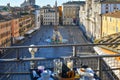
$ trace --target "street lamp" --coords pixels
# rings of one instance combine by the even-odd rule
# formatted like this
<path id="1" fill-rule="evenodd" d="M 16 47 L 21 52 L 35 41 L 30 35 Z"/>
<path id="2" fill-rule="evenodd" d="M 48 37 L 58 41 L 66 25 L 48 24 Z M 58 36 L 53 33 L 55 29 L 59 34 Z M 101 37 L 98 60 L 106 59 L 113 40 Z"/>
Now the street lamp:
<path id="1" fill-rule="evenodd" d="M 35 57 L 35 53 L 37 52 L 37 48 L 29 48 L 29 52 L 31 53 L 31 58 L 34 59 Z M 34 61 L 31 61 L 30 64 L 31 69 L 34 69 L 35 65 L 34 67 Z M 36 45 L 30 45 L 31 47 Z"/>

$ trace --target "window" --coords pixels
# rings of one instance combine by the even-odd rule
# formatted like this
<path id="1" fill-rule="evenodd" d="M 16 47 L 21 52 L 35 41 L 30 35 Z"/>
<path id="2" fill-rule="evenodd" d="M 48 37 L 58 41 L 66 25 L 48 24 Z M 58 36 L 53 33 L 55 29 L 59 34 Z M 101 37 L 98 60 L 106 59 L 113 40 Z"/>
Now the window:
<path id="1" fill-rule="evenodd" d="M 105 8 L 108 9 L 108 7 Z"/>
<path id="2" fill-rule="evenodd" d="M 108 4 L 105 5 L 108 6 Z"/>
<path id="3" fill-rule="evenodd" d="M 108 13 L 108 11 L 105 12 Z"/>
<path id="4" fill-rule="evenodd" d="M 118 31 L 118 27 L 116 25 L 116 34 Z"/>
<path id="5" fill-rule="evenodd" d="M 116 8 L 117 10 L 117 5 L 116 4 L 113 5 L 115 10 Z"/>

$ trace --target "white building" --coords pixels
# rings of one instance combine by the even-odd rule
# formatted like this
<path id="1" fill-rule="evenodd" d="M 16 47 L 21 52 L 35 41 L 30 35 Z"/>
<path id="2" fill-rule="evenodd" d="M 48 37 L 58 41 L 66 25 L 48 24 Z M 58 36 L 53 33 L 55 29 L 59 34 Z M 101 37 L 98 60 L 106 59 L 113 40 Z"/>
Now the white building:
<path id="1" fill-rule="evenodd" d="M 85 8 L 85 4 L 80 6 L 79 15 L 80 27 L 81 25 L 82 31 L 83 29 L 85 33 L 86 30 L 85 28 L 86 24 L 86 16 L 87 18 L 86 14 L 85 10 L 86 12 Z"/>
<path id="2" fill-rule="evenodd" d="M 35 10 L 35 26 L 40 28 L 41 24 L 40 15 L 40 10 Z"/>
<path id="3" fill-rule="evenodd" d="M 48 6 L 43 6 L 45 7 L 41 8 L 41 14 L 40 12 L 41 16 L 41 24 L 44 25 L 55 25 L 55 7 L 51 7 L 50 5 L 46 5 Z M 59 25 L 59 11 L 57 11 L 57 25 Z"/>
<path id="4" fill-rule="evenodd" d="M 86 0 L 86 4 L 83 6 L 84 10 L 81 9 L 79 15 L 81 15 L 80 18 L 80 22 L 83 27 L 84 25 L 87 33 L 87 36 L 90 38 L 96 39 L 101 38 L 101 29 L 102 21 L 101 23 L 102 18 L 102 14 L 115 11 L 116 10 L 120 10 L 120 0 L 116 0 L 112 1 L 108 0 L 101 0 L 103 1 L 99 0 Z"/>
<path id="5" fill-rule="evenodd" d="M 80 5 L 84 4 L 86 2 L 82 1 L 70 1 L 66 3 L 63 3 L 63 25 L 77 25 L 79 22 L 79 13 Z"/>
<path id="6" fill-rule="evenodd" d="M 55 25 L 55 11 L 48 11 L 50 12 L 46 12 L 43 16 L 43 25 Z M 59 25 L 59 11 L 57 14 L 57 25 Z"/>

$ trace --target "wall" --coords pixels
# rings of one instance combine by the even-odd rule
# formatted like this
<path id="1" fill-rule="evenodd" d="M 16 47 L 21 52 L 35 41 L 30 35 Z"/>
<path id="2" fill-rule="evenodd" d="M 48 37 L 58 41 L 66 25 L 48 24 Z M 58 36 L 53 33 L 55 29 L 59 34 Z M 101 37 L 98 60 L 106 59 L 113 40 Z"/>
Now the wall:
<path id="1" fill-rule="evenodd" d="M 106 36 L 120 32 L 120 18 L 109 17 L 107 16 L 103 16 L 102 20 L 103 19 L 102 23 L 103 21 L 102 28 L 102 37 Z"/>
<path id="2" fill-rule="evenodd" d="M 3 47 L 11 46 L 11 20 L 9 21 L 0 22 L 0 46 Z"/>
<path id="3" fill-rule="evenodd" d="M 35 25 L 36 27 L 40 27 L 41 25 L 40 12 L 40 10 L 35 10 Z"/>

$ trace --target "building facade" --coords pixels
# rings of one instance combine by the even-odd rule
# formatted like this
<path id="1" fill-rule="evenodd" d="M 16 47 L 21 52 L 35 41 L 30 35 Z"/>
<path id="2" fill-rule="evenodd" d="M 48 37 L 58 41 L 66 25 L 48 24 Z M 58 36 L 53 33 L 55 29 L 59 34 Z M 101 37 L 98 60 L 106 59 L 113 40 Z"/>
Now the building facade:
<path id="1" fill-rule="evenodd" d="M 62 18 L 62 10 L 63 12 L 62 6 L 58 6 L 59 14 L 59 24 L 62 25 L 63 24 L 62 21 L 63 23 Z"/>
<path id="2" fill-rule="evenodd" d="M 120 31 L 120 11 L 114 11 L 116 12 L 107 13 L 103 15 L 102 16 L 102 24 L 103 22 L 102 27 L 102 37 L 108 36 L 114 34 L 119 33 Z"/>
<path id="3" fill-rule="evenodd" d="M 31 10 L 28 9 L 30 8 L 25 8 L 13 7 L 15 8 L 11 8 L 11 10 L 9 12 L 5 11 L 1 11 L 0 14 L 0 46 L 3 47 L 11 46 L 11 45 L 16 43 L 16 42 L 20 41 L 25 38 L 26 33 L 30 30 L 32 30 L 32 32 L 35 30 L 37 30 L 37 28 L 35 28 L 35 16 L 37 16 L 33 14 Z M 40 16 L 38 12 L 37 17 Z M 38 19 L 40 19 L 41 18 L 37 18 L 37 19 L 37 21 L 39 21 Z M 38 27 L 40 23 L 41 22 L 39 22 Z"/>
<path id="4" fill-rule="evenodd" d="M 34 15 L 26 15 L 19 18 L 19 25 L 20 29 L 19 27 L 19 32 L 20 36 L 24 36 L 26 32 L 35 27 L 35 19 Z"/>
<path id="5" fill-rule="evenodd" d="M 11 46 L 11 28 L 12 24 L 11 26 L 11 20 L 7 21 L 0 21 L 0 47 L 4 47 Z"/>
<path id="6" fill-rule="evenodd" d="M 26 15 L 28 16 L 24 16 L 15 18 L 11 16 L 11 18 L 7 18 L 7 15 L 5 20 L 5 18 L 2 19 L 4 20 L 0 20 L 0 46 L 3 47 L 12 46 L 10 45 L 14 44 L 19 41 L 23 39 L 26 32 L 34 28 L 35 26 L 35 24 L 34 15 L 30 16 L 32 15 Z"/>
<path id="7" fill-rule="evenodd" d="M 86 17 L 88 17 L 84 14 L 86 14 L 85 10 L 86 12 L 85 8 L 85 4 L 81 5 L 80 4 L 79 16 L 79 20 L 80 22 L 79 23 L 80 27 L 85 34 L 86 32 L 86 27 L 85 29 L 86 23 Z"/>
<path id="8" fill-rule="evenodd" d="M 18 36 L 19 38 L 19 20 L 20 19 L 16 18 L 11 20 L 11 26 L 12 24 L 11 29 L 12 33 L 11 31 L 11 36 L 12 40 L 11 38 L 12 41 L 11 41 L 13 45 L 15 42 L 15 40 Z"/>
<path id="9" fill-rule="evenodd" d="M 80 16 L 80 22 L 83 27 L 84 25 L 86 30 L 86 34 L 91 40 L 92 38 L 92 42 L 94 39 L 98 39 L 102 37 L 101 34 L 102 36 L 102 31 L 101 33 L 102 29 L 101 27 L 102 25 L 102 14 L 109 13 L 107 12 L 112 12 L 116 10 L 120 10 L 120 1 L 118 0 L 111 1 L 109 0 L 101 0 L 103 1 L 99 0 L 86 0 L 86 4 L 84 6 L 84 12 L 86 14 L 82 14 L 82 16 Z M 81 10 L 80 11 L 81 14 L 83 11 Z M 84 17 L 86 18 L 83 18 Z"/>
<path id="10" fill-rule="evenodd" d="M 46 13 L 45 13 L 43 17 L 43 25 L 55 25 L 55 24 L 59 25 L 59 13 L 57 13 L 57 17 L 58 15 L 57 19 L 57 23 L 55 23 L 55 11 L 51 11 Z"/>
<path id="11" fill-rule="evenodd" d="M 73 2 L 70 1 L 66 3 L 63 3 L 63 25 L 77 25 L 79 22 L 79 13 L 80 5 L 84 4 L 86 2 L 82 1 L 71 1 Z"/>
<path id="12" fill-rule="evenodd" d="M 41 13 L 40 14 L 41 14 L 41 23 L 42 25 L 55 25 L 55 7 L 51 7 L 50 5 L 44 6 L 43 8 L 41 8 Z M 59 11 L 57 10 L 57 21 L 56 21 L 57 22 L 56 24 L 59 25 Z M 58 9 L 58 8 L 57 8 Z"/>
<path id="13" fill-rule="evenodd" d="M 35 27 L 39 27 L 40 29 L 41 23 L 40 14 L 40 10 L 35 10 Z"/>

